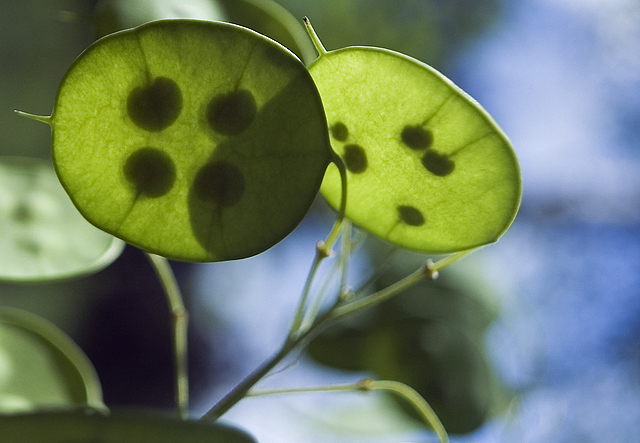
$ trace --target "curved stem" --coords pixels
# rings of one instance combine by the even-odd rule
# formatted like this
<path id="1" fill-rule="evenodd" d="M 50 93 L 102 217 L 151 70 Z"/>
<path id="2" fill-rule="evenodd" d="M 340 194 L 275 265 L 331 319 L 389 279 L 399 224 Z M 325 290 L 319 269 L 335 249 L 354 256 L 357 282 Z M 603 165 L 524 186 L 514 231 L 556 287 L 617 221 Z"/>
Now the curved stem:
<path id="1" fill-rule="evenodd" d="M 330 249 L 340 233 L 342 229 L 345 216 L 347 200 L 347 172 L 345 164 L 339 156 L 334 151 L 333 156 L 333 162 L 338 169 L 341 177 L 341 196 L 340 205 L 338 209 L 338 217 L 332 229 L 325 242 L 326 247 Z"/>
<path id="2" fill-rule="evenodd" d="M 416 391 L 408 385 L 395 381 L 390 381 L 384 380 L 380 381 L 370 380 L 363 380 L 361 383 L 361 389 L 366 391 L 373 390 L 380 390 L 388 392 L 401 397 L 413 406 L 416 411 L 434 431 L 438 437 L 441 443 L 448 443 L 449 439 L 446 431 L 436 414 L 424 398 Z"/>
<path id="3" fill-rule="evenodd" d="M 356 383 L 311 387 L 285 388 L 254 390 L 248 392 L 247 396 L 254 397 L 272 395 L 303 393 L 340 392 L 346 392 L 361 391 L 365 392 L 374 391 L 383 391 L 391 393 L 400 397 L 407 401 L 416 411 L 427 424 L 431 427 L 438 437 L 441 443 L 448 443 L 448 434 L 436 414 L 428 403 L 417 391 L 405 384 L 395 381 L 366 379 Z"/>
<path id="4" fill-rule="evenodd" d="M 329 290 L 330 285 L 334 282 L 336 274 L 339 272 L 339 286 L 338 301 L 343 300 L 347 294 L 346 283 L 348 259 L 352 252 L 351 237 L 351 223 L 349 219 L 343 219 L 344 226 L 342 230 L 341 245 L 338 260 L 334 261 L 332 268 L 326 274 L 322 285 L 317 293 L 313 304 L 305 315 L 300 328 L 301 331 L 308 330 L 313 324 L 320 312 Z"/>
<path id="5" fill-rule="evenodd" d="M 149 259 L 163 287 L 170 309 L 172 317 L 173 347 L 174 357 L 175 387 L 176 405 L 179 416 L 185 420 L 188 416 L 189 391 L 188 376 L 187 333 L 188 325 L 188 313 L 184 305 L 182 296 L 176 281 L 175 276 L 170 266 L 169 262 L 166 258 L 146 252 L 145 254 Z"/>

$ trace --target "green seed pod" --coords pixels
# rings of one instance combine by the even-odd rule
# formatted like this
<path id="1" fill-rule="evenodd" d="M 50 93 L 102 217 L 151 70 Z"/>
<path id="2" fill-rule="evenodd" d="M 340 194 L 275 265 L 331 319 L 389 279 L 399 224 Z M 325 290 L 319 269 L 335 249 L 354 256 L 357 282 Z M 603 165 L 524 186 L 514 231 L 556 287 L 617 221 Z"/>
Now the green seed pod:
<path id="1" fill-rule="evenodd" d="M 521 196 L 521 182 L 518 162 L 508 138 L 481 106 L 441 74 L 429 66 L 397 52 L 373 47 L 353 47 L 326 52 L 311 30 L 321 56 L 308 67 L 320 92 L 326 111 L 333 149 L 343 160 L 348 171 L 346 216 L 364 229 L 396 245 L 424 253 L 449 253 L 474 248 L 494 242 L 509 228 L 518 210 Z M 339 206 L 342 186 L 338 168 L 330 166 L 320 191 L 335 209 Z"/>
<path id="2" fill-rule="evenodd" d="M 81 213 L 94 225 L 145 250 L 174 259 L 193 261 L 214 261 L 241 258 L 260 253 L 285 237 L 304 217 L 318 191 L 332 154 L 322 104 L 313 80 L 298 58 L 279 44 L 243 27 L 216 22 L 166 19 L 107 36 L 89 47 L 75 62 L 62 80 L 51 119 L 53 159 L 59 178 Z"/>
<path id="3" fill-rule="evenodd" d="M 10 414 L 46 408 L 63 408 L 89 406 L 95 408 L 104 409 L 101 386 L 94 368 L 88 358 L 70 338 L 54 325 L 42 318 L 23 310 L 3 306 L 0 310 L 0 355 L 2 363 L 0 374 L 0 414 Z M 5 431 L 3 427 L 3 441 L 7 441 Z"/>
<path id="4" fill-rule="evenodd" d="M 19 282 L 40 282 L 73 278 L 97 272 L 112 263 L 120 254 L 124 247 L 124 243 L 89 224 L 78 212 L 60 184 L 50 163 L 39 159 L 14 157 L 0 158 L 0 229 L 0 280 Z"/>

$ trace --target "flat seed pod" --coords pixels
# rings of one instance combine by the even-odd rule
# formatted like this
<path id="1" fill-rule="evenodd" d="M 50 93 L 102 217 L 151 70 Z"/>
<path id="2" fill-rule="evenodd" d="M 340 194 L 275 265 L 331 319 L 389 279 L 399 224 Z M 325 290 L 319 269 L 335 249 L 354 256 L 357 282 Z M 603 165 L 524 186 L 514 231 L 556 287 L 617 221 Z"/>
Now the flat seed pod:
<path id="1" fill-rule="evenodd" d="M 123 242 L 95 228 L 80 215 L 61 186 L 50 163 L 41 160 L 28 158 L 2 158 L 0 162 L 0 280 L 27 282 L 57 280 L 76 277 L 98 271 L 109 264 L 119 256 L 124 246 Z"/>
<path id="2" fill-rule="evenodd" d="M 423 63 L 393 51 L 367 47 L 352 47 L 324 53 L 309 68 L 318 87 L 326 110 L 333 148 L 342 158 L 348 170 L 348 189 L 346 215 L 362 228 L 396 245 L 425 253 L 448 253 L 473 248 L 496 241 L 511 225 L 520 203 L 521 186 L 518 162 L 507 137 L 481 106 L 441 74 Z M 338 207 L 341 193 L 341 181 L 337 168 L 331 165 L 320 190 L 332 206 Z"/>
<path id="3" fill-rule="evenodd" d="M 0 416 L 0 426 L 3 443 L 165 443 L 255 443 L 254 439 L 240 430 L 220 424 L 200 421 L 183 421 L 169 416 L 134 413 L 116 413 L 104 415 L 93 412 L 73 411 L 58 411 L 18 415 Z"/>
<path id="4" fill-rule="evenodd" d="M 304 217 L 318 191 L 332 154 L 323 109 L 315 84 L 303 64 L 288 50 L 264 36 L 236 25 L 194 20 L 165 20 L 110 35 L 96 42 L 77 59 L 61 82 L 51 122 L 53 130 L 53 159 L 59 178 L 81 213 L 96 226 L 148 251 L 174 259 L 193 261 L 216 261 L 247 257 L 263 251 L 284 238 Z"/>
<path id="5" fill-rule="evenodd" d="M 86 405 L 96 408 L 103 408 L 101 387 L 94 368 L 86 356 L 68 336 L 48 321 L 33 314 L 19 309 L 3 307 L 0 311 L 0 413 L 12 413 L 33 410 L 39 408 L 82 406 Z"/>

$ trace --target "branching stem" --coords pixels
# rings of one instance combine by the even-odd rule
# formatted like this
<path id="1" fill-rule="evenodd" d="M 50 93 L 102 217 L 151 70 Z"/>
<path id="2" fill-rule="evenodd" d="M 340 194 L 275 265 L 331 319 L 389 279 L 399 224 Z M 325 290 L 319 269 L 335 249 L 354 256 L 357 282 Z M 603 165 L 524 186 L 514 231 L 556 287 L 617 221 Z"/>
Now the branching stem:
<path id="1" fill-rule="evenodd" d="M 397 294 L 414 285 L 426 277 L 434 278 L 433 274 L 429 271 L 430 262 L 427 262 L 424 266 L 410 274 L 403 279 L 371 295 L 343 305 L 337 306 L 331 311 L 328 314 L 332 320 L 336 320 L 363 310 L 373 306 Z"/>
<path id="2" fill-rule="evenodd" d="M 437 268 L 430 259 L 421 267 L 403 279 L 367 297 L 351 302 L 345 302 L 339 299 L 335 305 L 324 314 L 317 317 L 309 327 L 302 330 L 300 328 L 304 318 L 304 310 L 310 287 L 320 262 L 326 255 L 323 242 L 319 242 L 316 257 L 303 291 L 303 296 L 290 333 L 281 350 L 246 378 L 221 400 L 208 411 L 202 418 L 216 420 L 243 398 L 261 391 L 254 391 L 250 394 L 252 387 L 274 369 L 292 350 L 304 344 L 332 324 L 342 318 L 369 308 L 401 292 L 417 283 L 423 279 L 435 279 L 438 274 L 437 269 L 441 269 L 472 251 L 464 251 L 453 255 L 437 262 L 441 265 Z M 397 382 L 376 382 L 368 381 L 366 385 L 368 390 L 377 389 L 391 391 L 406 398 L 411 398 L 410 402 L 415 405 L 426 403 L 417 393 L 407 386 Z M 432 426 L 442 442 L 448 442 L 446 434 L 435 414 L 428 405 L 421 405 L 421 414 Z M 363 385 L 357 389 L 365 390 Z"/>

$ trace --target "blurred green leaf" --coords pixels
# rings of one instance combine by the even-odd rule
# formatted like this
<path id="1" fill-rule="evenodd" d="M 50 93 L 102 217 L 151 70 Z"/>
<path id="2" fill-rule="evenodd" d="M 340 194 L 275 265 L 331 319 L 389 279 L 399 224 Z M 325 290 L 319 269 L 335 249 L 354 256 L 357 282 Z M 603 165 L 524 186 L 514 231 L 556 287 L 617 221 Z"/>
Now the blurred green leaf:
<path id="1" fill-rule="evenodd" d="M 96 5 L 93 18 L 96 39 L 117 31 L 136 27 L 151 21 L 163 19 L 195 19 L 225 21 L 227 16 L 217 0 L 100 0 Z"/>
<path id="2" fill-rule="evenodd" d="M 473 248 L 495 242 L 511 225 L 520 204 L 521 185 L 518 161 L 507 137 L 481 106 L 436 70 L 416 60 L 392 51 L 368 47 L 352 47 L 324 53 L 309 68 L 321 94 L 330 127 L 333 148 L 343 159 L 349 172 L 346 216 L 364 229 L 398 246 L 425 253 L 449 253 Z M 341 182 L 337 168 L 332 165 L 327 172 L 321 191 L 333 207 L 340 206 Z"/>
<path id="3" fill-rule="evenodd" d="M 231 22 L 249 28 L 277 41 L 308 62 L 314 59 L 315 51 L 305 32 L 300 20 L 296 19 L 290 12 L 272 0 L 139 0 L 100 0 L 96 6 L 93 19 L 97 38 L 118 31 L 135 27 L 154 20 L 169 19 L 195 19 Z"/>
<path id="4" fill-rule="evenodd" d="M 496 379 L 489 366 L 484 349 L 485 334 L 496 313 L 483 294 L 477 293 L 478 281 L 474 287 L 459 286 L 457 276 L 453 281 L 442 275 L 437 281 L 420 283 L 395 297 L 329 328 L 311 342 L 308 348 L 311 357 L 322 364 L 342 369 L 366 372 L 376 378 L 399 381 L 417 390 L 431 405 L 449 433 L 462 434 L 475 430 L 493 413 L 501 409 L 508 394 Z M 383 276 L 378 287 L 384 287 L 396 281 L 402 273 L 402 267 L 395 267 Z M 406 412 L 413 413 L 408 407 Z"/>
<path id="5" fill-rule="evenodd" d="M 116 413 L 104 415 L 95 412 L 73 411 L 43 412 L 21 415 L 0 416 L 0 426 L 3 443 L 92 443 L 96 442 L 107 443 L 255 443 L 254 439 L 243 431 L 219 424 L 200 421 L 184 421 L 168 416 L 137 413 Z"/>
<path id="6" fill-rule="evenodd" d="M 482 349 L 482 334 L 472 335 L 443 321 L 427 321 L 415 319 L 403 319 L 373 331 L 368 338 L 364 351 L 365 367 L 379 378 L 395 380 L 411 386 L 427 400 L 449 433 L 464 434 L 476 430 L 487 418 L 493 407 L 494 398 L 493 391 L 495 386 Z"/>
<path id="7" fill-rule="evenodd" d="M 29 312 L 13 308 L 1 307 L 0 312 L 0 413 L 11 413 L 43 408 L 86 405 L 95 408 L 103 408 L 101 387 L 94 368 L 86 356 L 70 338 L 50 322 Z M 0 426 L 3 431 L 2 440 L 5 441 L 4 427 Z"/>
<path id="8" fill-rule="evenodd" d="M 255 30 L 277 41 L 295 53 L 305 62 L 311 62 L 315 57 L 315 51 L 302 26 L 300 18 L 296 19 L 288 10 L 271 0 L 219 0 L 224 7 L 229 21 Z"/>
<path id="9" fill-rule="evenodd" d="M 470 44 L 493 26 L 500 18 L 504 2 L 500 0 L 323 0 L 276 0 L 297 17 L 309 16 L 327 48 L 335 48 L 365 45 L 392 49 L 426 62 L 439 69 L 445 67 L 462 51 L 468 50 Z"/>
<path id="10" fill-rule="evenodd" d="M 23 282 L 56 280 L 74 277 L 95 272 L 108 265 L 120 255 L 125 243 L 93 227 L 78 213 L 60 184 L 50 163 L 37 159 L 10 157 L 0 159 L 0 280 L 19 281 Z"/>
<path id="11" fill-rule="evenodd" d="M 214 261 L 241 258 L 260 253 L 285 237 L 304 217 L 318 191 L 324 172 L 332 156 L 322 104 L 313 81 L 302 63 L 284 47 L 252 31 L 235 25 L 204 21 L 170 20 L 158 21 L 105 37 L 94 44 L 77 59 L 62 81 L 52 117 L 54 163 L 60 179 L 81 213 L 96 226 L 148 251 L 179 260 Z"/>

